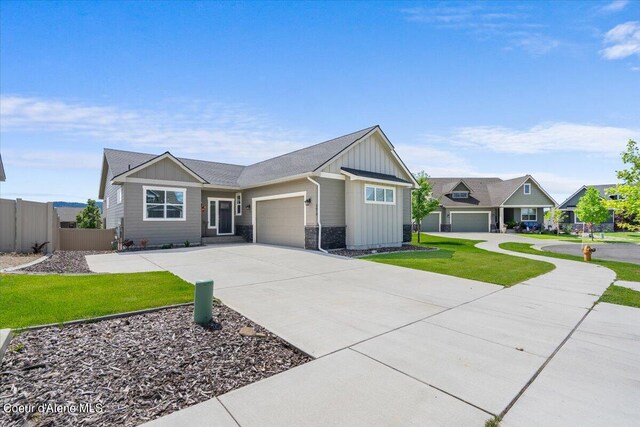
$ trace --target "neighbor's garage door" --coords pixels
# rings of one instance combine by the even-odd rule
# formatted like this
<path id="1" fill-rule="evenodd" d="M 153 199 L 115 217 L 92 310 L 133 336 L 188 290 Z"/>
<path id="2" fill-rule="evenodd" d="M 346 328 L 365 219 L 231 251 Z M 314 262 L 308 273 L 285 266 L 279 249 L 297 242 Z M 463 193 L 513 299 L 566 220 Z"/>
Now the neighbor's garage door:
<path id="1" fill-rule="evenodd" d="M 428 232 L 440 232 L 440 214 L 437 212 L 433 212 L 428 215 L 422 220 L 421 231 Z"/>
<path id="2" fill-rule="evenodd" d="M 304 220 L 304 202 L 303 197 L 293 197 L 288 198 L 260 201 L 256 202 L 256 242 L 270 244 L 304 248 L 305 239 Z"/>
<path id="3" fill-rule="evenodd" d="M 451 212 L 451 230 L 454 232 L 489 232 L 489 213 Z"/>

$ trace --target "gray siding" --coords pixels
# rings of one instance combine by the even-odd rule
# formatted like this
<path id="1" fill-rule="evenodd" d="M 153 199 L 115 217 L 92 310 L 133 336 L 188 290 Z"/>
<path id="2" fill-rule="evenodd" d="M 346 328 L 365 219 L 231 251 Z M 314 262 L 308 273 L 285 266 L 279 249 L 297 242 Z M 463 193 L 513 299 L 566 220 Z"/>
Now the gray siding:
<path id="1" fill-rule="evenodd" d="M 196 187 L 186 187 L 186 221 L 144 221 L 144 203 L 143 184 L 131 183 L 124 183 L 124 199 L 125 233 L 124 238 L 133 240 L 137 245 L 141 239 L 149 240 L 149 245 L 159 245 L 167 243 L 183 244 L 186 239 L 193 243 L 200 243 L 201 237 L 201 214 L 200 210 L 201 196 L 201 189 Z M 176 184 L 175 188 L 184 188 Z M 171 187 L 166 184 L 162 187 Z"/>
<path id="2" fill-rule="evenodd" d="M 271 196 L 276 195 L 304 191 L 308 192 L 306 198 L 311 198 L 311 204 L 306 207 L 307 225 L 317 225 L 316 205 L 317 201 L 317 187 L 306 178 L 303 179 L 265 186 L 246 189 L 242 191 L 244 205 L 251 204 L 252 198 L 257 197 Z M 251 225 L 252 217 L 251 211 L 244 211 L 242 216 L 236 217 L 236 225 Z"/>
<path id="3" fill-rule="evenodd" d="M 315 180 L 321 185 L 321 222 L 323 226 L 346 226 L 345 209 L 345 181 L 335 179 L 319 178 Z"/>
<path id="4" fill-rule="evenodd" d="M 452 191 L 470 191 L 470 190 L 464 183 L 460 182 Z"/>
<path id="5" fill-rule="evenodd" d="M 586 192 L 586 188 L 583 189 L 579 191 L 579 192 L 563 203 L 559 208 L 564 209 L 568 207 L 575 207 L 580 199 L 585 193 Z"/>
<path id="6" fill-rule="evenodd" d="M 122 202 L 117 204 L 117 189 L 122 187 L 121 185 L 115 185 L 111 184 L 112 174 L 110 170 L 107 174 L 107 180 L 105 190 L 105 199 L 103 199 L 103 216 L 105 219 L 105 223 L 104 228 L 116 228 L 120 223 L 120 219 L 124 217 L 124 212 L 125 190 L 122 188 Z M 106 204 L 107 196 L 109 199 L 109 209 L 106 208 Z"/>
<path id="7" fill-rule="evenodd" d="M 508 217 L 507 214 L 508 210 L 506 208 L 505 211 L 505 221 L 512 219 L 518 222 L 522 222 L 521 215 L 521 209 L 523 208 L 510 208 L 513 213 L 513 218 Z M 537 220 L 535 220 L 539 223 L 544 223 L 544 208 L 536 208 L 537 214 Z"/>
<path id="8" fill-rule="evenodd" d="M 411 206 L 412 202 L 411 195 L 412 191 L 408 188 L 404 188 L 402 193 L 403 215 L 403 224 L 412 224 L 412 217 Z"/>
<path id="9" fill-rule="evenodd" d="M 505 206 L 537 206 L 541 205 L 550 207 L 556 204 L 548 197 L 541 190 L 535 183 L 529 180 L 525 183 L 531 183 L 531 194 L 527 195 L 524 194 L 524 184 L 518 188 L 514 194 L 508 199 L 504 203 Z"/>
<path id="10" fill-rule="evenodd" d="M 200 182 L 172 160 L 166 158 L 150 165 L 139 171 L 131 175 L 131 177 L 139 178 L 163 180 L 190 182 Z"/>
<path id="11" fill-rule="evenodd" d="M 373 134 L 362 141 L 329 164 L 322 169 L 323 172 L 336 173 L 341 173 L 341 167 L 347 167 L 357 169 L 392 175 L 411 181 L 411 177 L 406 174 L 400 164 L 396 161 L 386 143 L 377 134 Z"/>
<path id="12" fill-rule="evenodd" d="M 346 233 L 346 242 L 347 248 L 356 249 L 389 246 L 398 246 L 402 245 L 403 231 L 403 194 L 405 190 L 401 187 L 396 187 L 396 201 L 395 205 L 373 204 L 366 204 L 364 200 L 364 182 L 347 179 L 345 183 L 346 192 L 345 201 L 345 209 L 347 226 Z"/>

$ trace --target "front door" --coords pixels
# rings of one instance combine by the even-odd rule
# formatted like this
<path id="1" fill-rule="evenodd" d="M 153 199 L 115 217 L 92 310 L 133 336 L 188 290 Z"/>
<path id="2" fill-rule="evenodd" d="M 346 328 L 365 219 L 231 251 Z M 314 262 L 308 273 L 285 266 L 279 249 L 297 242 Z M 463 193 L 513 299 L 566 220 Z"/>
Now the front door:
<path id="1" fill-rule="evenodd" d="M 218 200 L 218 227 L 217 234 L 233 234 L 233 217 L 232 219 L 233 211 L 233 202 L 225 200 Z"/>

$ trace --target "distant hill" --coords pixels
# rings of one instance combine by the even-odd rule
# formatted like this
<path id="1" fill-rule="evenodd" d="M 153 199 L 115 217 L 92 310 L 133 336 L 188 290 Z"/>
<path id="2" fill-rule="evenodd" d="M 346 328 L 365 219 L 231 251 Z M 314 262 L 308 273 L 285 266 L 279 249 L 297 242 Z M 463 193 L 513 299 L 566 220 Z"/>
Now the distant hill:
<path id="1" fill-rule="evenodd" d="M 53 204 L 54 207 L 66 207 L 79 208 L 83 208 L 87 206 L 87 204 L 86 203 L 74 202 L 54 201 Z M 102 202 L 98 201 L 96 202 L 98 206 L 102 211 Z"/>

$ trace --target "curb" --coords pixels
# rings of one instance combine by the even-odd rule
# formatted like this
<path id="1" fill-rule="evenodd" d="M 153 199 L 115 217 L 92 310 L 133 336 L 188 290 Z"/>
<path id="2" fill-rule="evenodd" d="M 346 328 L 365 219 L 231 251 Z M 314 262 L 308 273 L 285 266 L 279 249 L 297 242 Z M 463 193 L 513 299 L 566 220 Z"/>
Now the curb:
<path id="1" fill-rule="evenodd" d="M 7 273 L 11 272 L 35 265 L 48 259 L 52 256 L 52 254 L 48 254 L 28 263 L 23 264 L 16 266 L 3 269 L 0 270 L 0 273 Z"/>
<path id="2" fill-rule="evenodd" d="M 84 324 L 93 323 L 101 321 L 134 316 L 136 315 L 150 313 L 167 309 L 193 305 L 192 301 L 187 303 L 183 303 L 134 311 L 113 314 L 96 317 L 82 319 L 63 322 L 32 326 L 21 328 L 15 328 L 15 330 L 20 332 L 27 331 L 37 330 L 52 327 L 61 327 L 79 324 Z"/>
<path id="3" fill-rule="evenodd" d="M 1 365 L 3 358 L 4 355 L 8 347 L 12 337 L 12 334 L 11 329 L 0 329 L 0 365 Z"/>

